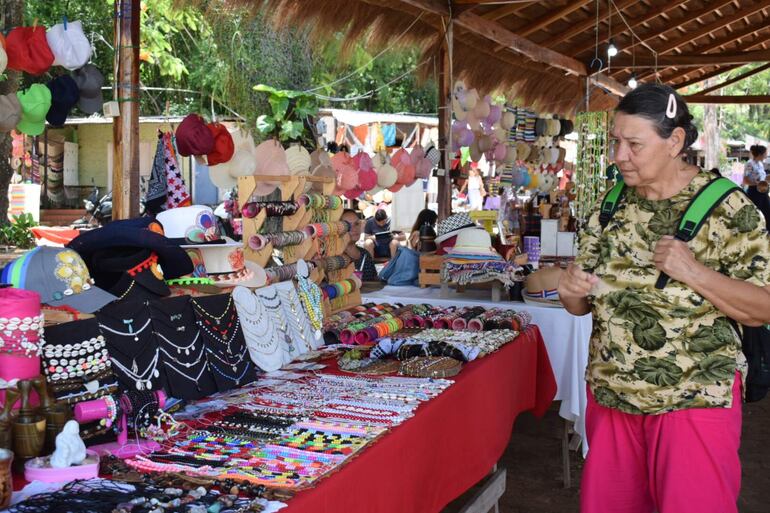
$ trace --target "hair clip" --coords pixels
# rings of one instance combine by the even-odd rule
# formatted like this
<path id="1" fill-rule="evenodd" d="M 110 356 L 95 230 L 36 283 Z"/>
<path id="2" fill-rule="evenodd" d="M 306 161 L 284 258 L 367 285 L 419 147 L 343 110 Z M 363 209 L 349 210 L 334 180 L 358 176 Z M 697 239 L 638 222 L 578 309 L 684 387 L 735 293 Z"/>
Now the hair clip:
<path id="1" fill-rule="evenodd" d="M 668 98 L 668 102 L 666 110 L 666 117 L 671 118 L 669 119 L 674 119 L 677 113 L 677 107 L 675 98 L 674 93 L 670 93 Z"/>

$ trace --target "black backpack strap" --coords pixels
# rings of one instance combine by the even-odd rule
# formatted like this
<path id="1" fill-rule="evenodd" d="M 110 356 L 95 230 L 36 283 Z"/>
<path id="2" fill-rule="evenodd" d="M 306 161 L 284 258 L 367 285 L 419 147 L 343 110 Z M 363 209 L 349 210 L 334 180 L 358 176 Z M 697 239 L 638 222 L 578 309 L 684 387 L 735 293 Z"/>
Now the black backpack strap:
<path id="1" fill-rule="evenodd" d="M 719 177 L 713 179 L 701 188 L 692 199 L 685 210 L 679 223 L 674 238 L 684 242 L 688 242 L 693 239 L 714 210 L 718 207 L 727 196 L 736 190 L 740 190 L 739 186 L 727 178 Z M 663 289 L 670 278 L 661 271 L 655 285 L 656 289 Z"/>
<path id="2" fill-rule="evenodd" d="M 617 210 L 626 192 L 626 184 L 622 181 L 618 181 L 605 195 L 601 205 L 599 219 L 602 230 L 607 226 Z"/>

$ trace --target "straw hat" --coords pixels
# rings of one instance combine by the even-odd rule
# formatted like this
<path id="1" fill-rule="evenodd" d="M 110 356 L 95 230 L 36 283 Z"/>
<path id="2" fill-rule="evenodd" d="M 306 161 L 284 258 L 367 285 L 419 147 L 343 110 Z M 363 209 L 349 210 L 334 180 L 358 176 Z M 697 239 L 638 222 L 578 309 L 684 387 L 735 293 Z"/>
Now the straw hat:
<path id="1" fill-rule="evenodd" d="M 478 227 L 470 227 L 459 230 L 454 247 L 448 252 L 450 256 L 455 255 L 481 255 L 488 256 L 492 259 L 502 259 L 499 253 L 492 248 L 491 236 L 485 229 Z"/>
<path id="2" fill-rule="evenodd" d="M 532 150 L 531 146 L 524 142 L 520 141 L 516 143 L 516 149 L 518 160 L 526 161 L 529 157 Z"/>
<path id="3" fill-rule="evenodd" d="M 254 153 L 254 158 L 256 162 L 256 168 L 253 174 L 260 176 L 285 176 L 290 174 L 287 162 L 286 153 L 282 146 L 277 140 L 272 139 L 262 142 L 256 149 Z M 264 196 L 273 192 L 280 183 L 258 180 L 254 193 L 259 196 Z"/>
<path id="4" fill-rule="evenodd" d="M 305 176 L 309 174 L 311 167 L 311 155 L 303 146 L 296 144 L 289 147 L 286 151 L 287 166 L 291 175 L 300 176 Z"/>
<path id="5" fill-rule="evenodd" d="M 529 275 L 526 280 L 526 288 L 522 295 L 525 303 L 559 308 L 562 307 L 558 293 L 558 285 L 560 277 L 563 271 L 558 267 L 548 267 L 539 270 Z"/>
<path id="6" fill-rule="evenodd" d="M 209 172 L 210 178 L 215 185 L 222 189 L 231 189 L 237 185 L 237 176 L 249 176 L 253 174 L 255 169 L 254 152 L 254 143 L 250 133 L 237 129 L 229 132 L 233 140 L 234 150 L 233 156 L 229 161 L 213 166 L 209 166 Z"/>
<path id="7" fill-rule="evenodd" d="M 393 186 L 397 181 L 398 177 L 398 173 L 396 169 L 389 164 L 381 165 L 377 170 L 377 184 L 379 188 L 387 189 Z"/>

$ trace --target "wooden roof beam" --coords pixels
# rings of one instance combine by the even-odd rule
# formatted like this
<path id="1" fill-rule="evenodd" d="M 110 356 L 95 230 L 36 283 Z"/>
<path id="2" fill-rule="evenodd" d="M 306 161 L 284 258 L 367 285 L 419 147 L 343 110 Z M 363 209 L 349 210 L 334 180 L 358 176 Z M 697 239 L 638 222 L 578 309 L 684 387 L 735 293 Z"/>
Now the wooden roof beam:
<path id="1" fill-rule="evenodd" d="M 576 75 L 585 76 L 587 72 L 587 68 L 582 62 L 539 45 L 527 39 L 504 28 L 500 23 L 483 18 L 467 10 L 454 19 L 455 25 L 496 43 L 505 48 L 525 56 L 529 59 L 549 65 Z"/>
<path id="2" fill-rule="evenodd" d="M 691 104 L 739 104 L 743 105 L 750 104 L 770 104 L 770 95 L 756 95 L 734 96 L 722 96 L 718 95 L 714 96 L 708 95 L 690 95 L 688 96 L 684 96 L 684 100 Z"/>
<path id="3" fill-rule="evenodd" d="M 716 69 L 701 75 L 688 81 L 677 84 L 669 84 L 676 89 L 681 89 L 696 84 L 705 80 L 722 74 L 729 71 L 740 67 L 740 65 L 730 65 L 732 66 L 719 67 Z M 690 75 L 680 73 L 672 76 L 674 78 L 663 80 L 668 83 L 677 78 Z"/>
<path id="4" fill-rule="evenodd" d="M 746 43 L 733 49 L 736 52 L 747 52 L 761 46 L 764 50 L 764 43 L 767 39 L 760 39 L 755 41 Z M 692 75 L 693 70 L 686 69 L 684 70 L 680 70 L 676 73 L 665 78 L 664 81 L 668 81 L 675 80 L 684 76 Z M 636 79 L 641 80 L 655 75 L 654 71 L 653 71 L 639 75 Z M 662 73 L 666 71 L 665 69 L 659 69 L 659 73 Z M 735 65 L 732 67 L 736 67 L 740 65 Z M 725 68 L 729 70 L 733 68 Z"/>
<path id="5" fill-rule="evenodd" d="M 559 44 L 572 38 L 577 35 L 582 33 L 594 26 L 596 22 L 596 16 L 593 15 L 580 22 L 573 25 L 571 29 L 567 30 L 562 33 L 549 38 L 548 44 L 550 48 L 552 48 Z M 640 0 L 621 0 L 616 2 L 617 8 L 621 11 L 631 5 L 638 3 Z M 602 2 L 605 6 L 599 13 L 599 22 L 605 20 L 608 16 L 609 11 L 606 6 L 606 2 Z"/>
<path id="6" fill-rule="evenodd" d="M 532 4 L 537 2 L 533 1 L 531 2 L 525 2 L 521 4 L 516 4 L 506 5 L 490 11 L 481 15 L 484 18 L 495 21 L 520 12 L 524 10 Z"/>
<path id="7" fill-rule="evenodd" d="M 552 11 L 545 15 L 537 19 L 527 23 L 526 28 L 516 31 L 520 35 L 526 37 L 546 27 L 552 23 L 567 16 L 572 13 L 593 2 L 593 0 L 575 0 L 568 2 L 566 6 L 560 9 Z"/>
<path id="8" fill-rule="evenodd" d="M 632 20 L 628 20 L 631 29 L 634 29 L 641 25 L 648 22 L 669 11 L 682 6 L 684 2 L 676 2 L 669 1 L 655 9 L 648 11 L 643 15 Z M 588 50 L 594 49 L 595 43 L 595 34 L 591 37 L 586 39 L 586 43 L 571 52 L 575 57 Z M 599 41 L 607 40 L 610 33 L 606 30 L 600 34 Z M 627 30 L 624 23 L 620 26 Z M 728 3 L 734 0 L 727 0 Z"/>
<path id="9" fill-rule="evenodd" d="M 712 42 L 704 46 L 697 46 L 695 49 L 700 53 L 706 53 L 720 48 L 726 45 L 762 31 L 770 27 L 761 25 L 750 24 L 740 31 L 732 32 L 729 36 Z M 640 76 L 637 78 L 645 78 L 654 74 L 654 71 Z M 614 77 L 624 71 L 619 69 L 612 73 Z"/>
<path id="10" fill-rule="evenodd" d="M 750 16 L 764 9 L 770 7 L 770 0 L 762 0 L 757 3 L 746 7 L 730 15 L 718 18 L 716 21 L 703 26 L 696 30 L 692 31 L 687 31 L 683 37 L 672 41 L 669 41 L 661 47 L 656 49 L 659 55 L 664 54 L 683 45 L 700 38 L 715 31 L 728 26 L 742 19 Z"/>
<path id="11" fill-rule="evenodd" d="M 657 63 L 658 67 L 697 67 L 732 64 L 742 64 L 756 62 L 763 62 L 770 61 L 770 51 L 766 50 L 758 50 L 760 51 L 734 53 L 694 54 L 665 55 L 657 57 Z M 629 68 L 647 68 L 654 67 L 656 63 L 654 57 L 648 56 L 637 56 L 634 64 L 629 56 L 622 59 L 613 60 L 613 64 L 622 67 Z"/>
<path id="12" fill-rule="evenodd" d="M 716 85 L 707 88 L 694 94 L 701 95 L 705 95 L 714 91 L 719 90 L 729 85 L 736 83 L 770 68 L 770 63 L 766 64 L 758 67 L 738 75 L 730 79 Z"/>
<path id="13" fill-rule="evenodd" d="M 400 0 L 401 3 L 407 4 L 418 8 L 423 11 L 436 15 L 448 17 L 450 14 L 450 10 L 447 2 L 440 0 Z"/>

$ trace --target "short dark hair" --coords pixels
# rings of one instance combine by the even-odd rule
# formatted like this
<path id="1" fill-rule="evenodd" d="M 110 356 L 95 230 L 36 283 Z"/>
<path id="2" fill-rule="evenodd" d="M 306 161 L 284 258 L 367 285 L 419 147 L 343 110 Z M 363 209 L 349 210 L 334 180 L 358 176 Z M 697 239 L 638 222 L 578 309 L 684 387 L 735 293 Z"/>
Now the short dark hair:
<path id="1" fill-rule="evenodd" d="M 682 128 L 685 133 L 685 139 L 682 151 L 688 148 L 697 140 L 698 130 L 692 122 L 693 118 L 686 103 L 674 89 L 667 85 L 652 83 L 640 85 L 625 95 L 620 101 L 617 107 L 616 112 L 643 117 L 653 122 L 659 136 L 666 139 L 670 137 L 675 128 Z M 676 112 L 673 118 L 669 118 L 666 113 L 669 99 L 672 94 L 676 104 Z"/>
<path id="2" fill-rule="evenodd" d="M 763 145 L 753 145 L 749 148 L 751 153 L 754 158 L 758 157 L 766 153 L 767 151 L 767 147 Z"/>
<path id="3" fill-rule="evenodd" d="M 380 209 L 376 211 L 375 216 L 375 220 L 380 222 L 385 220 L 389 217 L 388 216 L 385 210 L 381 209 Z"/>
<path id="4" fill-rule="evenodd" d="M 347 208 L 345 209 L 344 209 L 342 214 L 341 217 L 347 215 L 347 214 L 351 214 L 355 216 L 359 219 L 361 219 L 361 217 L 360 213 L 353 209 Z"/>

